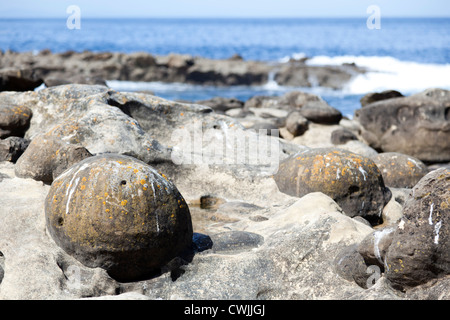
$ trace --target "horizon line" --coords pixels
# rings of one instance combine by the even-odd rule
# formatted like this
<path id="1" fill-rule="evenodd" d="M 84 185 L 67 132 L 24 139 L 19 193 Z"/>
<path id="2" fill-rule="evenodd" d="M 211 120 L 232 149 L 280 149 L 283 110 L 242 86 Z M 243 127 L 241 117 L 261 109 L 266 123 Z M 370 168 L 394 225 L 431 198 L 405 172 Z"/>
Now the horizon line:
<path id="1" fill-rule="evenodd" d="M 363 16 L 253 16 L 240 16 L 236 17 L 230 16 L 213 16 L 209 17 L 203 16 L 196 17 L 184 16 L 147 16 L 149 17 L 141 16 L 126 16 L 122 17 L 112 16 L 91 16 L 81 17 L 84 19 L 186 19 L 184 20 L 193 19 L 203 19 L 207 20 L 218 19 L 367 19 L 367 16 L 361 15 Z M 438 19 L 450 19 L 450 16 L 415 16 L 401 16 L 387 15 L 382 17 L 382 19 L 419 19 L 423 18 Z M 67 19 L 67 16 L 45 16 L 41 17 L 21 16 L 15 17 L 1 16 L 0 14 L 0 19 Z"/>

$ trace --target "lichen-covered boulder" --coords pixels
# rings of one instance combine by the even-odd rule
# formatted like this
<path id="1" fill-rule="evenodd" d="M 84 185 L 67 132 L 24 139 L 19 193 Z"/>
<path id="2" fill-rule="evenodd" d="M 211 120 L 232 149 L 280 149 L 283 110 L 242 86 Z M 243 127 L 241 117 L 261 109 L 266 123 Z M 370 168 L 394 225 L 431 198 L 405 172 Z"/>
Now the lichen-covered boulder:
<path id="1" fill-rule="evenodd" d="M 107 270 L 112 277 L 119 281 L 132 281 L 157 274 L 164 265 L 190 248 L 193 233 L 190 212 L 186 202 L 173 183 L 163 174 L 158 172 L 150 166 L 132 157 L 113 154 L 105 154 L 96 156 L 83 160 L 66 171 L 53 181 L 45 206 L 47 228 L 50 234 L 58 245 L 88 267 L 100 267 Z"/>
<path id="2" fill-rule="evenodd" d="M 349 217 L 361 216 L 373 224 L 379 224 L 383 207 L 390 199 L 391 193 L 385 186 L 381 173 L 375 163 L 370 159 L 354 153 L 335 148 L 317 148 L 293 155 L 282 161 L 277 172 L 274 177 L 280 191 L 293 196 L 301 197 L 312 192 L 321 192 L 327 195 L 337 202 Z"/>
<path id="3" fill-rule="evenodd" d="M 49 184 L 60 174 L 68 168 L 82 160 L 92 156 L 88 150 L 79 144 L 69 144 L 59 138 L 48 135 L 40 135 L 33 139 L 26 150 L 18 159 L 15 168 L 15 173 L 17 177 L 24 178 L 29 178 Z"/>
<path id="4" fill-rule="evenodd" d="M 388 268 L 386 275 L 394 286 L 406 290 L 439 278 L 449 277 L 450 273 L 450 229 L 449 225 L 450 211 L 450 170 L 442 168 L 429 173 L 416 184 L 404 206 L 402 218 L 393 235 L 392 243 L 387 251 L 386 262 Z"/>
<path id="5" fill-rule="evenodd" d="M 414 157 L 396 152 L 388 152 L 384 153 L 380 153 L 372 158 L 380 170 L 386 186 L 393 188 L 411 188 L 424 176 L 428 173 L 428 168 L 422 161 Z"/>
<path id="6" fill-rule="evenodd" d="M 19 105 L 0 105 L 0 138 L 5 138 L 11 136 L 23 136 L 28 128 L 30 124 L 30 120 L 32 115 L 31 109 L 25 106 Z"/>

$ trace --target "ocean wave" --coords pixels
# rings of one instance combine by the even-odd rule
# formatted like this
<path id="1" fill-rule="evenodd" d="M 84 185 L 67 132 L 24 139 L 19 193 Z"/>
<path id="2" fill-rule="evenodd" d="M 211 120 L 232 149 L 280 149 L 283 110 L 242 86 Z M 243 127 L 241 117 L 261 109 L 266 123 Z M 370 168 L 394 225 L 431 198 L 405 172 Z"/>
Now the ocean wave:
<path id="1" fill-rule="evenodd" d="M 358 75 L 350 82 L 346 85 L 343 91 L 348 94 L 365 94 L 369 92 L 377 92 L 385 90 L 397 90 L 405 94 L 412 94 L 430 88 L 435 88 L 450 89 L 450 64 L 430 64 L 407 61 L 402 61 L 393 57 L 387 56 L 338 56 L 334 57 L 324 56 L 315 56 L 305 62 L 310 66 L 317 65 L 341 65 L 345 63 L 354 63 L 360 67 L 366 68 L 368 72 L 364 74 Z"/>

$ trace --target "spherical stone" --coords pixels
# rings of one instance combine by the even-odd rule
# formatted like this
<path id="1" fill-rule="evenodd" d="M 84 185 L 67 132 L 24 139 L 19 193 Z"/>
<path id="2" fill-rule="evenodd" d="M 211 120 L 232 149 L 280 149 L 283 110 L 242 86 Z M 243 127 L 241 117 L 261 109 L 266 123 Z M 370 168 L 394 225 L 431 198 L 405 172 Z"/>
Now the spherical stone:
<path id="1" fill-rule="evenodd" d="M 361 216 L 369 221 L 373 225 L 380 223 L 382 209 L 390 199 L 391 193 L 385 186 L 381 173 L 375 163 L 370 159 L 354 153 L 336 148 L 317 148 L 292 155 L 281 162 L 278 171 L 274 177 L 280 191 L 293 196 L 301 197 L 312 192 L 321 192 L 332 197 L 349 217 Z"/>
<path id="2" fill-rule="evenodd" d="M 159 272 L 160 268 L 191 246 L 193 233 L 190 212 L 186 202 L 173 183 L 168 180 L 166 176 L 145 163 L 131 157 L 113 154 L 106 154 L 87 158 L 68 169 L 54 180 L 46 199 L 45 210 L 47 227 L 50 234 L 58 245 L 88 267 L 100 267 L 107 270 L 112 277 L 119 281 L 131 281 L 144 278 Z"/>
<path id="3" fill-rule="evenodd" d="M 395 152 L 388 152 L 384 153 L 380 153 L 371 159 L 376 163 L 382 174 L 384 182 L 388 187 L 397 188 L 411 188 L 424 176 L 428 173 L 428 169 L 424 163 L 415 157 Z"/>

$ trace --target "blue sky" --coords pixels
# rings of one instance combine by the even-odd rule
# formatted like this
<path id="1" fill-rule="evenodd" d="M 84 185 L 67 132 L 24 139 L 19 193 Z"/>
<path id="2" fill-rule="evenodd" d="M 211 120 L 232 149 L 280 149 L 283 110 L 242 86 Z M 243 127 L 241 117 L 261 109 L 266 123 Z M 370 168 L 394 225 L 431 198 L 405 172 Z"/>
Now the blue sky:
<path id="1" fill-rule="evenodd" d="M 444 0 L 318 0 L 185 0 L 129 0 L 123 1 L 99 0 L 0 0 L 0 18 L 15 17 L 31 18 L 49 17 L 62 18 L 67 17 L 66 8 L 70 5 L 76 5 L 80 7 L 83 18 L 102 17 L 116 18 L 123 17 L 222 17 L 367 17 L 366 9 L 371 5 L 380 6 L 382 17 L 450 17 L 450 0 Z"/>

